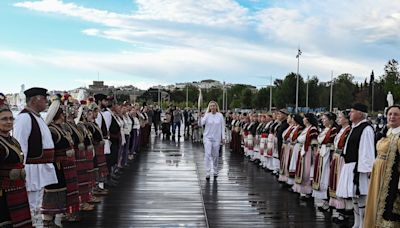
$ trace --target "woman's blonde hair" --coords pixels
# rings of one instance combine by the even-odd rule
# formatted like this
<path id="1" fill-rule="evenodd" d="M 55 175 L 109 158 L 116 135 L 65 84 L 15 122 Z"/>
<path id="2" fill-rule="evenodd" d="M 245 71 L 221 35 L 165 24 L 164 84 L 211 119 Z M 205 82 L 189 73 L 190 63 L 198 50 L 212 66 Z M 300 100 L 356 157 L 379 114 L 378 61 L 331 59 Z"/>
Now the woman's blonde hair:
<path id="1" fill-rule="evenodd" d="M 211 112 L 210 107 L 210 106 L 213 102 L 216 106 L 216 111 L 219 112 L 220 112 L 219 106 L 217 102 L 215 101 L 210 101 L 208 105 L 207 110 L 206 112 L 209 113 L 207 112 Z"/>

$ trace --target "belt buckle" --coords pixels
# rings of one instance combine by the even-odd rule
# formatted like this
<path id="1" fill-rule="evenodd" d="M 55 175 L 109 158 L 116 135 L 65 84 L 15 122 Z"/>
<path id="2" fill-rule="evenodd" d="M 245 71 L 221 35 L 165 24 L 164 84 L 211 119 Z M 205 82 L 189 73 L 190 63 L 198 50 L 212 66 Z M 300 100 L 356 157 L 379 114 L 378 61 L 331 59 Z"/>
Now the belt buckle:
<path id="1" fill-rule="evenodd" d="M 66 156 L 70 158 L 71 156 L 72 158 L 75 154 L 75 150 L 71 149 L 66 151 Z"/>
<path id="2" fill-rule="evenodd" d="M 24 169 L 11 169 L 9 173 L 9 176 L 10 180 L 14 180 L 25 179 L 26 175 L 26 173 Z"/>

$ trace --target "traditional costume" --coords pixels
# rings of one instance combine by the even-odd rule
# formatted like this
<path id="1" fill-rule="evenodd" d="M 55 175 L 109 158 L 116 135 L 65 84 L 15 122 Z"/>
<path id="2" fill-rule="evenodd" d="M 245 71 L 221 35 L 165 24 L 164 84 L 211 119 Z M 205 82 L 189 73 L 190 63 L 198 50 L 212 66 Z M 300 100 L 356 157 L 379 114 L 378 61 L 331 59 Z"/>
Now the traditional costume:
<path id="1" fill-rule="evenodd" d="M 54 145 L 50 131 L 47 125 L 40 115 L 40 114 L 28 107 L 26 107 L 16 118 L 14 126 L 13 135 L 21 145 L 21 148 L 24 154 L 26 177 L 26 186 L 28 193 L 28 197 L 34 225 L 41 224 L 42 219 L 40 213 L 43 197 L 44 187 L 49 185 L 58 183 L 57 177 L 53 163 L 54 161 Z M 27 98 L 32 99 L 36 99 L 36 96 L 47 97 L 47 90 L 40 88 L 31 88 L 24 92 Z"/>
<path id="2" fill-rule="evenodd" d="M 15 138 L 11 137 L 0 136 L 0 227 L 32 227 L 31 216 L 29 206 L 27 193 L 25 185 L 25 172 L 23 163 L 24 161 L 23 153 L 18 142 Z"/>
<path id="3" fill-rule="evenodd" d="M 353 124 L 345 145 L 343 153 L 345 163 L 342 169 L 339 180 L 338 188 L 336 192 L 338 197 L 347 198 L 353 198 L 354 218 L 354 227 L 363 227 L 363 223 L 365 206 L 365 201 L 368 190 L 368 173 L 372 171 L 373 163 L 375 159 L 375 155 L 374 132 L 372 127 L 365 119 L 355 124 Z M 360 104 L 355 104 L 352 109 L 366 113 L 367 111 L 367 106 Z"/>
<path id="4" fill-rule="evenodd" d="M 365 213 L 364 227 L 383 227 L 391 228 L 400 227 L 400 189 L 399 185 L 400 161 L 400 127 L 388 129 L 387 135 L 377 142 L 377 150 L 378 156 L 374 163 L 371 175 Z"/>

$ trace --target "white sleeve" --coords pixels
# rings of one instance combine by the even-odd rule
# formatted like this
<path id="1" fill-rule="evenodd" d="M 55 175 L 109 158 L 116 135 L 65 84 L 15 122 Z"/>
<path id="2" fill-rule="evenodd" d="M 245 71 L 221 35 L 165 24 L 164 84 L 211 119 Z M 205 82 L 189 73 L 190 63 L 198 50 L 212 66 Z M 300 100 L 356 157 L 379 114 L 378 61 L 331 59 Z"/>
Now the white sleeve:
<path id="1" fill-rule="evenodd" d="M 13 137 L 17 139 L 17 140 L 20 144 L 25 158 L 27 157 L 28 145 L 28 139 L 30 135 L 32 126 L 31 119 L 31 117 L 26 113 L 22 113 L 17 116 L 14 125 L 13 133 Z"/>
<path id="2" fill-rule="evenodd" d="M 102 124 L 102 115 L 103 114 L 99 113 L 95 121 L 101 130 Z"/>
<path id="3" fill-rule="evenodd" d="M 359 151 L 358 164 L 358 172 L 363 173 L 367 173 L 372 171 L 373 164 L 375 159 L 375 141 L 374 132 L 372 128 L 373 127 L 367 126 L 364 130 L 361 136 L 360 143 Z"/>
<path id="4" fill-rule="evenodd" d="M 225 140 L 225 119 L 222 114 L 220 115 L 221 121 L 221 128 L 222 140 Z"/>
<path id="5" fill-rule="evenodd" d="M 201 117 L 201 125 L 204 126 L 207 122 L 208 117 L 208 113 L 207 113 L 203 116 L 205 117 Z"/>
<path id="6" fill-rule="evenodd" d="M 112 121 L 112 115 L 110 111 L 108 111 L 103 114 L 105 123 L 107 128 L 108 129 L 109 129 Z"/>

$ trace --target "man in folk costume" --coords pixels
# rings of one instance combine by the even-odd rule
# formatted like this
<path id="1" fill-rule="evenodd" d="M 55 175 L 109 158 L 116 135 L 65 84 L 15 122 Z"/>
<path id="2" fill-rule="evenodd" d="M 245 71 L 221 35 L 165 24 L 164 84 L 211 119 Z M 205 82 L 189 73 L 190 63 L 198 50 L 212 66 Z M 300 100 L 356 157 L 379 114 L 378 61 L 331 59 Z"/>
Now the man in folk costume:
<path id="1" fill-rule="evenodd" d="M 328 193 L 329 177 L 330 169 L 331 153 L 333 150 L 333 145 L 334 139 L 337 133 L 336 115 L 328 112 L 323 114 L 322 119 L 324 129 L 318 136 L 318 140 L 319 146 L 318 153 L 314 157 L 314 171 L 312 188 L 313 186 L 313 193 L 312 195 L 315 199 L 315 203 L 320 211 L 328 211 L 329 209 Z"/>
<path id="2" fill-rule="evenodd" d="M 252 159 L 254 155 L 255 138 L 256 136 L 257 128 L 259 124 L 258 119 L 258 117 L 256 113 L 252 113 L 254 114 L 251 114 L 251 122 L 248 128 L 249 133 L 248 134 L 248 155 L 250 159 Z"/>
<path id="3" fill-rule="evenodd" d="M 254 162 L 259 163 L 261 162 L 260 149 L 260 142 L 262 131 L 262 130 L 265 126 L 266 122 L 265 121 L 265 115 L 260 113 L 259 115 L 258 113 L 258 121 L 259 123 L 256 130 L 256 134 L 254 146 L 254 152 L 251 161 L 256 161 Z"/>
<path id="4" fill-rule="evenodd" d="M 352 108 L 350 114 L 350 119 L 352 123 L 352 126 L 344 148 L 343 154 L 345 162 L 340 176 L 336 196 L 344 198 L 352 198 L 354 211 L 354 224 L 353 228 L 363 227 L 363 221 L 364 217 L 366 196 L 368 192 L 368 176 L 372 170 L 374 159 L 375 161 L 375 154 L 374 131 L 372 126 L 367 121 L 367 106 L 362 104 L 356 103 Z"/>
<path id="5" fill-rule="evenodd" d="M 33 225 L 42 225 L 42 218 L 40 212 L 42 204 L 44 189 L 45 186 L 58 183 L 54 165 L 53 166 L 54 156 L 54 145 L 50 131 L 45 121 L 41 118 L 40 113 L 46 109 L 47 105 L 47 89 L 34 87 L 29 89 L 24 92 L 27 100 L 27 105 L 16 118 L 13 134 L 20 144 L 25 158 L 26 184 L 29 202 L 32 215 Z"/>
<path id="6" fill-rule="evenodd" d="M 275 139 L 274 143 L 276 146 L 274 150 L 273 157 L 273 173 L 277 176 L 279 176 L 280 160 L 280 153 L 282 149 L 283 139 L 283 133 L 289 126 L 287 120 L 289 113 L 286 109 L 280 109 L 277 116 L 278 124 L 275 129 Z"/>
<path id="7" fill-rule="evenodd" d="M 6 102 L 6 97 L 0 92 L 0 227 L 25 227 L 27 228 L 32 227 L 31 217 L 25 180 L 24 160 L 24 156 L 20 146 L 17 140 L 10 135 L 13 128 L 14 117 L 12 112 Z"/>
<path id="8" fill-rule="evenodd" d="M 111 124 L 112 118 L 111 110 L 108 109 L 108 100 L 106 95 L 99 93 L 101 94 L 96 94 L 94 95 L 95 101 L 98 106 L 100 111 L 95 121 L 98 126 L 101 130 L 103 138 L 104 144 L 104 152 L 106 160 L 109 176 L 108 174 L 108 179 L 109 179 L 107 183 L 109 186 L 113 186 L 117 183 L 112 182 L 110 177 L 111 173 L 110 167 L 111 162 L 110 161 L 111 147 L 110 134 L 109 129 Z M 104 189 L 104 186 L 105 187 L 103 182 L 99 182 L 99 188 Z"/>
<path id="9" fill-rule="evenodd" d="M 240 130 L 241 132 L 240 123 L 240 115 L 238 114 L 234 114 L 232 124 L 232 133 L 231 148 L 233 152 L 239 153 L 241 149 L 241 141 Z"/>
<path id="10" fill-rule="evenodd" d="M 262 166 L 265 170 L 267 167 L 267 145 L 269 129 L 273 122 L 273 117 L 271 113 L 265 115 L 265 125 L 261 131 L 260 142 L 260 151 L 261 161 L 260 166 Z"/>
<path id="11" fill-rule="evenodd" d="M 248 130 L 250 123 L 250 116 L 249 116 L 245 113 L 244 113 L 242 118 L 243 118 L 241 129 L 242 129 L 241 136 L 242 134 L 242 145 L 243 151 L 245 156 L 248 156 L 248 140 L 249 128 Z"/>

